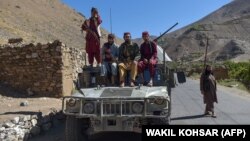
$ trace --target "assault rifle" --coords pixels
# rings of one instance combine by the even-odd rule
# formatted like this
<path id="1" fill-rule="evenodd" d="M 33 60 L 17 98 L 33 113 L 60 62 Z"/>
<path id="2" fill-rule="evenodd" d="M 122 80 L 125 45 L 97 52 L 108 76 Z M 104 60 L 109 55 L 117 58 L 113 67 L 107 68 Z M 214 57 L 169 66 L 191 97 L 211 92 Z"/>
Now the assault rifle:
<path id="1" fill-rule="evenodd" d="M 89 27 L 84 23 L 81 25 L 84 26 L 87 32 L 91 33 L 98 42 L 99 43 L 100 43 L 98 35 Z M 83 34 L 83 29 L 81 31 Z"/>

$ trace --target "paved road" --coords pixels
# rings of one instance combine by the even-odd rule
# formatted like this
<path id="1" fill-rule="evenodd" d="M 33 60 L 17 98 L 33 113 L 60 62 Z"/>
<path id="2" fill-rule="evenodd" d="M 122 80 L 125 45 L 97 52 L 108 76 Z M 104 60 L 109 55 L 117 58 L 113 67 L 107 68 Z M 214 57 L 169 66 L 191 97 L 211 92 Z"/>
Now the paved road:
<path id="1" fill-rule="evenodd" d="M 249 96 L 244 96 L 234 93 L 229 92 L 231 91 L 225 91 L 225 89 L 221 87 L 218 87 L 217 96 L 218 94 L 218 104 L 215 104 L 215 111 L 218 118 L 204 117 L 202 114 L 204 113 L 205 107 L 203 103 L 203 98 L 200 93 L 199 86 L 199 82 L 196 80 L 192 80 L 188 79 L 186 84 L 179 84 L 178 87 L 173 89 L 172 94 L 172 113 L 171 117 L 172 121 L 171 124 L 185 124 L 183 125 L 192 124 L 214 124 L 218 125 L 233 124 L 250 124 L 250 100 Z"/>
<path id="2" fill-rule="evenodd" d="M 217 115 L 217 118 L 205 117 L 202 115 L 204 111 L 205 105 L 203 104 L 203 100 L 199 90 L 199 81 L 187 79 L 187 83 L 181 84 L 174 88 L 172 92 L 172 111 L 171 120 L 172 118 L 171 124 L 175 125 L 180 124 L 186 125 L 191 124 L 206 124 L 204 125 L 213 124 L 219 125 L 230 124 L 250 124 L 250 96 L 244 96 L 228 91 L 226 91 L 220 87 L 218 89 L 218 104 L 215 104 L 215 111 Z M 140 134 L 128 133 L 109 133 L 107 134 L 100 134 L 94 137 L 93 141 L 103 141 L 107 140 L 112 141 L 117 141 L 117 140 L 121 141 L 126 140 L 135 141 L 140 140 Z M 43 140 L 52 141 L 62 141 L 63 139 L 64 124 L 62 124 L 57 126 L 49 132 L 43 135 L 34 138 L 30 141 L 45 141 Z"/>

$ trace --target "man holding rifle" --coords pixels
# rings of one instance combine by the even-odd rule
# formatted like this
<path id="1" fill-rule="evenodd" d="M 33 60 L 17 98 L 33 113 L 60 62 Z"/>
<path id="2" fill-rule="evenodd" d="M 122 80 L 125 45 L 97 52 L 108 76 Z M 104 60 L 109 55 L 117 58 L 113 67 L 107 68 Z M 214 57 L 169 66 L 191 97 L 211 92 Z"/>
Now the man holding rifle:
<path id="1" fill-rule="evenodd" d="M 92 8 L 91 11 L 91 17 L 85 21 L 82 25 L 82 31 L 86 31 L 86 38 L 85 36 L 86 42 L 86 52 L 88 55 L 88 60 L 91 67 L 93 66 L 94 58 L 95 58 L 99 66 L 100 66 L 101 61 L 100 52 L 100 36 L 101 36 L 100 32 L 99 27 L 102 22 L 101 18 L 100 17 L 97 9 L 96 8 Z"/>

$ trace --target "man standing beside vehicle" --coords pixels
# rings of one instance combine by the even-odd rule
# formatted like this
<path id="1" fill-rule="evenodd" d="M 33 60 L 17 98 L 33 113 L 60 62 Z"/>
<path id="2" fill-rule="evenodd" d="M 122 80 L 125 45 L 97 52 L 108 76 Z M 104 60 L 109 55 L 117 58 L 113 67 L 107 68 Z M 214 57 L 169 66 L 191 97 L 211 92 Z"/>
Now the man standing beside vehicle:
<path id="1" fill-rule="evenodd" d="M 146 31 L 142 33 L 142 37 L 144 41 L 141 45 L 140 48 L 140 52 L 141 56 L 140 60 L 138 64 L 138 73 L 140 73 L 142 78 L 143 78 L 143 83 L 145 84 L 144 80 L 143 73 L 146 68 L 148 68 L 150 73 L 150 81 L 146 84 L 151 87 L 153 84 L 153 80 L 155 73 L 155 67 L 157 63 L 157 46 L 155 42 L 151 41 L 150 41 L 149 37 L 149 33 Z"/>
<path id="2" fill-rule="evenodd" d="M 115 36 L 113 34 L 109 34 L 108 37 L 108 42 L 104 43 L 104 44 L 101 50 L 102 61 L 101 70 L 101 76 L 105 77 L 105 80 L 107 80 L 107 76 L 109 72 L 111 75 L 111 84 L 114 86 L 117 75 L 117 63 L 119 55 L 119 53 L 118 46 L 115 44 L 114 39 L 115 41 Z"/>
<path id="3" fill-rule="evenodd" d="M 100 39 L 101 35 L 100 30 L 100 25 L 102 22 L 102 21 L 99 15 L 97 8 L 92 8 L 91 11 L 91 17 L 85 21 L 82 25 L 82 31 L 86 31 L 86 38 L 85 36 L 86 42 L 86 52 L 88 55 L 88 60 L 91 67 L 92 67 L 94 62 L 94 58 L 95 58 L 99 66 L 101 62 L 100 51 Z"/>
<path id="4" fill-rule="evenodd" d="M 123 37 L 125 41 L 124 44 L 123 42 L 119 48 L 119 62 L 120 62 L 118 66 L 119 66 L 120 83 L 120 87 L 124 87 L 125 83 L 125 77 L 127 74 L 127 70 L 130 70 L 130 85 L 131 87 L 135 86 L 135 80 L 137 73 L 137 65 L 139 58 L 140 60 L 140 55 L 139 46 L 131 41 L 131 35 L 129 32 L 125 32 Z"/>
<path id="5" fill-rule="evenodd" d="M 200 81 L 200 87 L 201 93 L 203 96 L 204 103 L 206 104 L 205 112 L 204 115 L 210 115 L 215 118 L 216 116 L 214 110 L 214 102 L 218 103 L 217 99 L 217 95 L 216 93 L 217 89 L 215 77 L 213 76 L 212 67 L 210 65 L 206 65 L 204 72 L 201 74 Z"/>

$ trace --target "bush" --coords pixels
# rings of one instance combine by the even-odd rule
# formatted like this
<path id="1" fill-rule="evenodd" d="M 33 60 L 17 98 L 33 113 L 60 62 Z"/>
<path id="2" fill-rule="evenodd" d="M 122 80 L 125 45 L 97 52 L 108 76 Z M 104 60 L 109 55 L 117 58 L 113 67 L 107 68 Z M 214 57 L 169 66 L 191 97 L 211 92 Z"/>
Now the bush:
<path id="1" fill-rule="evenodd" d="M 228 62 L 225 62 L 226 67 L 229 69 L 229 76 L 231 79 L 235 79 L 247 85 L 247 86 L 250 85 L 250 61 L 248 62 L 243 62 L 235 63 L 230 61 L 226 61 Z"/>

